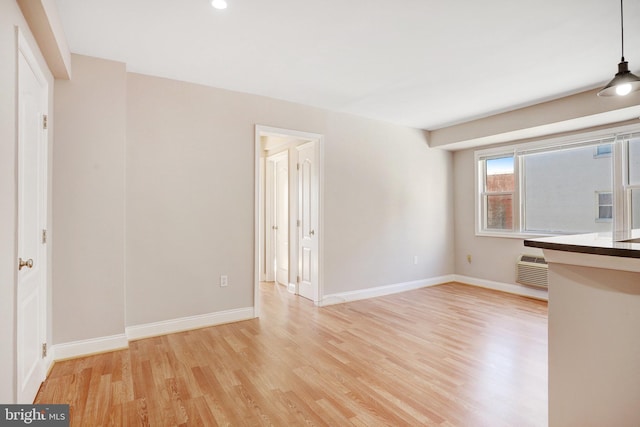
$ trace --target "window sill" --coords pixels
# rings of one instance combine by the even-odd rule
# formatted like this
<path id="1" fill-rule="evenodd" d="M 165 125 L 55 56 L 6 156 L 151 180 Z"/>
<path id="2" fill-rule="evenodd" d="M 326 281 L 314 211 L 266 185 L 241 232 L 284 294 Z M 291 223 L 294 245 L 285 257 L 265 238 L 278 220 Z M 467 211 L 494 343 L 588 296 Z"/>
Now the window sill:
<path id="1" fill-rule="evenodd" d="M 544 237 L 551 237 L 560 235 L 558 234 L 530 233 L 506 232 L 486 232 L 477 232 L 474 234 L 478 237 L 506 238 L 513 239 L 526 239 Z"/>

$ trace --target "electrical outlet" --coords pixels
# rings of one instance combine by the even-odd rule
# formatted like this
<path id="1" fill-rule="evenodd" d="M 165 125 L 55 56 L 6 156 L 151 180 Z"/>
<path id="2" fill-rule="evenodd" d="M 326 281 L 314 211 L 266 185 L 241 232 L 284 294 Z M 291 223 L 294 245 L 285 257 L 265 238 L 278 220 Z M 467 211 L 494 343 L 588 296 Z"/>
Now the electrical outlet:
<path id="1" fill-rule="evenodd" d="M 220 278 L 220 285 L 221 287 L 225 287 L 228 286 L 228 276 L 226 275 L 221 275 Z"/>
<path id="2" fill-rule="evenodd" d="M 467 256 L 467 262 L 470 263 L 472 262 L 472 257 L 469 253 Z"/>

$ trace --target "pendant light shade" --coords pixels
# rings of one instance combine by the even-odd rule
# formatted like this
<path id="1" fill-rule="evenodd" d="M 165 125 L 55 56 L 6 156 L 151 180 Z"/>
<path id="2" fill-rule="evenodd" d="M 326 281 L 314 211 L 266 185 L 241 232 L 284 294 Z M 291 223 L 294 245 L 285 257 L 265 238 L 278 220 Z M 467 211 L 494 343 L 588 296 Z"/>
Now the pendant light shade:
<path id="1" fill-rule="evenodd" d="M 598 92 L 598 96 L 623 96 L 628 94 L 631 92 L 640 90 L 640 77 L 636 76 L 628 70 L 628 62 L 623 59 L 618 65 L 618 72 L 615 76 L 603 89 Z"/>
<path id="2" fill-rule="evenodd" d="M 622 52 L 621 61 L 618 65 L 618 72 L 615 76 L 603 89 L 598 92 L 597 96 L 624 96 L 632 92 L 640 90 L 640 78 L 629 71 L 627 62 L 624 57 L 624 30 L 623 7 L 623 0 L 621 0 L 621 4 L 620 8 L 621 14 L 621 32 Z"/>

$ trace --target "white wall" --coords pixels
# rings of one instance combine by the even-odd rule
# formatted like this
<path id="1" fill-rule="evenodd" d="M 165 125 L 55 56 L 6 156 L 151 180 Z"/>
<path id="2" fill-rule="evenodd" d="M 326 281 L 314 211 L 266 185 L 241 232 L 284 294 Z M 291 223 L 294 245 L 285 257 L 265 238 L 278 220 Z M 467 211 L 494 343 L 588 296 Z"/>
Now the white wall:
<path id="1" fill-rule="evenodd" d="M 15 391 L 15 294 L 17 257 L 16 248 L 16 181 L 16 164 L 17 142 L 16 135 L 17 103 L 16 96 L 17 78 L 16 49 L 17 45 L 16 26 L 18 26 L 28 41 L 49 83 L 49 100 L 53 100 L 53 80 L 39 51 L 31 33 L 15 1 L 0 1 L 0 213 L 0 403 L 14 403 Z M 51 144 L 53 132 L 49 131 L 49 144 Z"/>
<path id="2" fill-rule="evenodd" d="M 125 225 L 124 210 L 126 90 L 126 73 L 125 64 L 82 56 L 72 55 L 73 80 L 55 80 L 55 115 L 56 119 L 53 176 L 53 205 L 55 245 L 53 260 L 53 337 L 56 344 L 124 333 L 124 239 Z"/>

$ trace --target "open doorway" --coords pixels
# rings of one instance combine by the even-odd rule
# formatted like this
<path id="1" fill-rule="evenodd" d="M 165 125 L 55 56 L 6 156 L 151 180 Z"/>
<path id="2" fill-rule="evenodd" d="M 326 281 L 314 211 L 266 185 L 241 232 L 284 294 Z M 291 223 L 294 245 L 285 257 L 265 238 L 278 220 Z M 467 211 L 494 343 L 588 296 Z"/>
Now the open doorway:
<path id="1" fill-rule="evenodd" d="M 255 145 L 256 149 L 256 211 L 255 286 L 254 308 L 256 317 L 259 316 L 259 283 L 263 281 L 274 282 L 285 287 L 290 292 L 308 299 L 318 304 L 321 298 L 322 259 L 321 254 L 322 229 L 321 225 L 322 199 L 321 195 L 323 139 L 322 135 L 256 125 Z"/>

